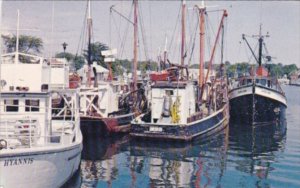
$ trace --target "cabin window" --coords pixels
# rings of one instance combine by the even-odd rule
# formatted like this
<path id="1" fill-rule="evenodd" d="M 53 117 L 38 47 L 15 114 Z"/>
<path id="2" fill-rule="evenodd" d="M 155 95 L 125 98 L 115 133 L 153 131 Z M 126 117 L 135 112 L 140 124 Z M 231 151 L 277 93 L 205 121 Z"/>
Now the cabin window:
<path id="1" fill-rule="evenodd" d="M 246 80 L 244 78 L 241 82 L 242 87 L 244 85 L 246 85 Z"/>
<path id="2" fill-rule="evenodd" d="M 259 82 L 259 79 L 256 79 L 256 84 L 260 83 Z"/>
<path id="3" fill-rule="evenodd" d="M 260 82 L 261 85 L 266 86 L 267 80 L 265 79 L 261 79 Z"/>
<path id="4" fill-rule="evenodd" d="M 252 84 L 252 80 L 251 79 L 247 79 L 247 85 Z"/>
<path id="5" fill-rule="evenodd" d="M 116 85 L 117 86 L 113 86 L 113 92 L 116 93 L 118 92 L 118 86 Z"/>
<path id="6" fill-rule="evenodd" d="M 268 87 L 271 87 L 271 81 L 269 80 L 266 82 L 268 83 Z"/>
<path id="7" fill-rule="evenodd" d="M 4 100 L 5 112 L 18 112 L 19 108 L 19 101 L 17 100 Z"/>
<path id="8" fill-rule="evenodd" d="M 25 111 L 28 112 L 38 112 L 39 110 L 39 100 L 36 100 L 29 99 L 25 100 Z"/>
<path id="9" fill-rule="evenodd" d="M 168 95 L 169 93 L 170 96 L 174 95 L 174 91 L 172 90 L 165 90 L 166 95 Z"/>

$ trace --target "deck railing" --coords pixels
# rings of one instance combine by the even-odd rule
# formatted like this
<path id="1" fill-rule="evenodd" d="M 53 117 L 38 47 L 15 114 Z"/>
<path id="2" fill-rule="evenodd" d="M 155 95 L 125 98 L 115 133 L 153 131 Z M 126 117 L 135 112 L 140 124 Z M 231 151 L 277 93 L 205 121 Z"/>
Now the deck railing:
<path id="1" fill-rule="evenodd" d="M 235 85 L 235 87 L 239 87 L 243 86 L 252 85 L 254 83 L 259 86 L 267 87 L 268 88 L 276 91 L 282 93 L 284 93 L 277 79 L 275 78 L 263 77 L 255 76 L 247 76 L 245 77 L 241 77 L 236 80 L 237 81 L 237 85 Z M 265 81 L 264 83 L 262 82 Z"/>
<path id="2" fill-rule="evenodd" d="M 54 125 L 53 122 L 50 125 L 52 129 L 48 131 L 45 131 L 49 133 L 45 135 L 41 133 L 41 123 L 36 119 L 31 119 L 0 119 L 0 140 L 5 140 L 6 144 L 5 148 L 9 148 L 13 149 L 22 147 L 23 148 L 28 148 L 46 145 L 53 143 L 57 143 L 62 144 L 66 141 L 66 139 L 70 138 L 76 134 L 76 127 L 74 121 L 64 121 L 58 124 Z M 69 139 L 70 143 L 73 139 Z M 56 119 L 52 121 L 57 121 Z"/>
<path id="3" fill-rule="evenodd" d="M 5 106 L 16 106 L 20 109 L 25 109 L 25 107 L 31 107 L 28 105 L 12 105 L 14 104 L 4 105 L 5 104 L 0 105 L 1 110 L 2 110 L 0 118 L 0 150 L 4 148 L 10 149 L 21 148 L 27 148 L 36 147 L 54 144 L 58 144 L 71 143 L 75 141 L 76 136 L 80 130 L 79 123 L 79 112 L 76 95 L 72 96 L 62 95 L 63 105 L 58 107 L 54 107 L 51 105 L 47 107 L 38 106 L 39 110 L 38 112 L 26 112 L 23 110 L 16 112 L 4 112 Z M 53 100 L 49 97 L 50 102 Z"/>

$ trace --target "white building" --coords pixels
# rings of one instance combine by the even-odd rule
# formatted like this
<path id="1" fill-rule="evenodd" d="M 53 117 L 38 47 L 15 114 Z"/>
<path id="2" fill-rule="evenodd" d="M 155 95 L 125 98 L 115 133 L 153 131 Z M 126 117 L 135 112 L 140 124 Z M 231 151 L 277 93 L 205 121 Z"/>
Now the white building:
<path id="1" fill-rule="evenodd" d="M 96 72 L 97 80 L 99 81 L 103 81 L 107 80 L 109 72 L 109 70 L 105 68 L 100 65 L 99 66 L 96 62 L 93 62 L 92 66 L 91 64 L 91 80 L 93 81 L 95 78 L 94 70 Z M 79 75 L 82 79 L 82 84 L 86 84 L 86 83 L 88 79 L 88 66 L 86 63 L 82 68 L 77 71 Z"/>

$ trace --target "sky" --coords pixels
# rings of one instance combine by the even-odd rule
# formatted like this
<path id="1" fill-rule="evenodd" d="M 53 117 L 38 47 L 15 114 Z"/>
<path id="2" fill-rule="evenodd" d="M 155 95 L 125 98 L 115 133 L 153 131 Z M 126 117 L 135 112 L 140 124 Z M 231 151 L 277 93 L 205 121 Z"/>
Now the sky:
<path id="1" fill-rule="evenodd" d="M 250 52 L 242 40 L 242 33 L 252 36 L 259 33 L 259 28 L 262 23 L 262 34 L 269 33 L 270 37 L 264 39 L 269 53 L 273 58 L 274 63 L 290 64 L 294 63 L 300 68 L 300 1 L 207 1 L 206 5 L 208 11 L 226 9 L 228 13 L 224 32 L 224 60 L 232 62 L 253 62 Z M 82 41 L 85 35 L 81 35 L 84 24 L 87 1 L 10 1 L 3 1 L 1 12 L 2 18 L 1 33 L 7 35 L 15 33 L 17 20 L 17 9 L 20 9 L 20 33 L 41 37 L 44 42 L 44 56 L 50 56 L 63 50 L 61 45 L 64 41 L 68 44 L 66 52 L 81 53 L 82 46 L 87 46 Z M 163 50 L 167 40 L 168 55 L 171 62 L 179 62 L 180 56 L 180 16 L 180 1 L 148 1 L 144 0 L 139 2 L 139 58 L 141 60 L 149 59 L 156 60 L 159 53 Z M 114 12 L 110 13 L 110 8 L 113 4 L 115 10 L 132 20 L 132 1 L 105 1 L 92 1 L 92 7 L 91 12 L 93 20 L 93 42 L 98 41 L 118 50 L 117 58 L 128 59 L 133 59 L 133 28 L 131 24 Z M 199 30 L 196 30 L 197 26 L 198 15 L 194 7 L 200 1 L 187 1 L 186 40 L 187 57 L 186 63 L 199 63 Z M 211 50 L 222 12 L 208 12 L 206 36 L 207 35 L 205 60 L 209 60 Z M 257 40 L 250 37 L 248 41 L 255 50 Z M 216 61 L 221 56 L 219 47 L 216 56 Z M 194 51 L 191 50 L 194 45 Z"/>

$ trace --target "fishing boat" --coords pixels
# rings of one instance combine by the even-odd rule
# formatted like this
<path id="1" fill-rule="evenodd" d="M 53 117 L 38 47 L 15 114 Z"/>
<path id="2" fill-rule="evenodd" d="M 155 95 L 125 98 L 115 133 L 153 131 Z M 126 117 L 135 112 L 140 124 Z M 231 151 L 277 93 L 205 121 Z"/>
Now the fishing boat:
<path id="1" fill-rule="evenodd" d="M 237 81 L 231 84 L 231 88 L 229 92 L 230 108 L 230 113 L 232 121 L 249 123 L 254 125 L 259 124 L 273 123 L 277 121 L 282 121 L 285 117 L 285 113 L 287 106 L 287 102 L 285 94 L 282 89 L 276 77 L 272 77 L 269 72 L 267 68 L 262 65 L 263 58 L 265 57 L 267 61 L 271 61 L 271 56 L 267 55 L 263 55 L 264 38 L 270 35 L 262 35 L 260 30 L 260 34 L 254 37 L 258 38 L 259 49 L 258 55 L 256 55 L 247 40 L 245 35 L 243 35 L 243 38 L 250 50 L 255 59 L 258 64 L 256 71 L 252 71 L 250 76 L 243 76 L 238 78 Z"/>
<path id="2" fill-rule="evenodd" d="M 0 187 L 61 187 L 79 168 L 82 146 L 82 137 L 80 129 L 78 96 L 75 90 L 61 89 L 54 89 L 57 85 L 51 85 L 51 71 L 53 74 L 53 68 L 51 64 L 48 60 L 38 56 L 19 52 L 19 25 L 17 23 L 16 47 L 14 52 L 1 55 L 0 74 L 0 162 Z M 64 100 L 59 108 L 53 108 L 53 96 L 59 96 Z M 18 22 L 19 24 L 19 10 L 18 12 Z"/>
<path id="3" fill-rule="evenodd" d="M 131 85 L 130 90 L 122 90 L 122 88 L 130 88 L 119 81 L 113 80 L 111 65 L 114 59 L 113 55 L 115 55 L 116 51 L 115 49 L 107 50 L 101 52 L 103 56 L 110 57 L 105 60 L 108 64 L 108 75 L 104 78 L 102 74 L 98 74 L 98 70 L 104 68 L 91 61 L 91 46 L 92 20 L 90 12 L 91 4 L 88 0 L 88 16 L 87 20 L 88 28 L 88 61 L 84 73 L 87 78 L 82 80 L 84 82 L 80 88 L 80 102 L 81 128 L 84 135 L 91 135 L 105 134 L 129 132 L 130 128 L 130 122 L 135 118 L 136 114 L 140 114 L 139 110 L 145 103 L 146 98 L 143 93 L 143 88 L 137 86 L 137 74 L 136 76 L 137 63 L 137 1 L 135 1 L 135 25 L 134 23 L 135 30 L 134 34 L 135 38 L 134 49 L 134 60 L 133 83 L 128 85 Z"/>
<path id="4" fill-rule="evenodd" d="M 227 83 L 224 71 L 224 66 L 220 66 L 219 74 L 210 78 L 209 73 L 214 57 L 214 51 L 219 40 L 219 36 L 224 25 L 224 20 L 227 16 L 226 9 L 223 12 L 212 54 L 210 58 L 208 71 L 204 79 L 204 18 L 207 12 L 203 2 L 202 6 L 195 6 L 199 9 L 200 43 L 200 56 L 199 81 L 190 80 L 187 66 L 184 65 L 184 50 L 182 50 L 181 57 L 181 65 L 171 64 L 171 67 L 166 70 L 167 74 L 167 80 L 164 76 L 165 72 L 161 75 L 157 75 L 153 76 L 150 94 L 150 98 L 151 104 L 148 112 L 142 114 L 133 120 L 130 134 L 132 137 L 139 138 L 162 139 L 188 141 L 196 137 L 205 137 L 223 129 L 227 124 L 229 120 L 229 106 L 227 96 Z M 182 4 L 183 15 L 185 10 L 185 0 Z M 182 48 L 184 49 L 184 41 L 182 41 Z"/>

